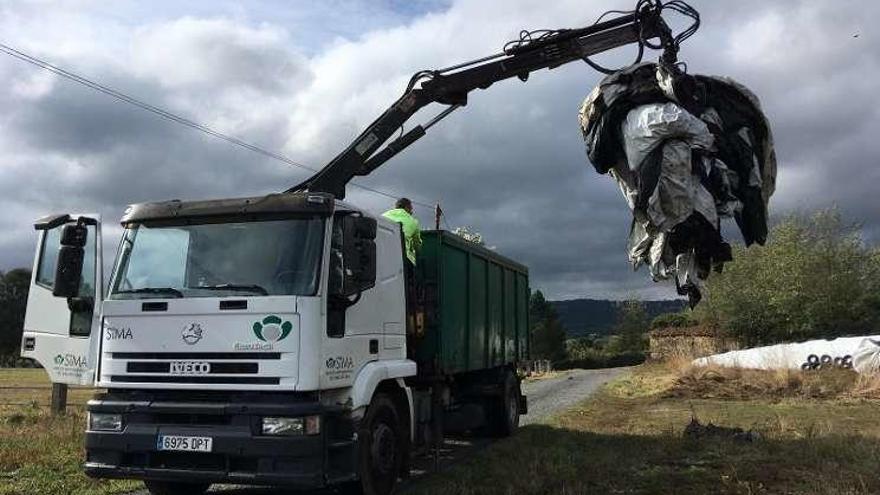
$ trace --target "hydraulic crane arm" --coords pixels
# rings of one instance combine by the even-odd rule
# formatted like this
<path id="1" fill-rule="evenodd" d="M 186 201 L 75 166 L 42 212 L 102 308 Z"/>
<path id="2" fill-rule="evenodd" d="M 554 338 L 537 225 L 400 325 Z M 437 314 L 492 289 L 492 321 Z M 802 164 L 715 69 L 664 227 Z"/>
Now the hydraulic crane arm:
<path id="1" fill-rule="evenodd" d="M 534 39 L 531 33 L 523 33 L 522 39 L 509 43 L 501 53 L 441 70 L 421 71 L 414 75 L 403 95 L 372 123 L 343 151 L 312 177 L 287 191 L 304 191 L 327 192 L 341 199 L 345 197 L 345 187 L 354 177 L 367 175 L 425 134 L 427 129 L 459 107 L 466 105 L 468 94 L 475 89 L 486 89 L 496 82 L 515 77 L 525 82 L 532 71 L 551 69 L 573 61 L 584 60 L 594 68 L 603 70 L 587 58 L 593 55 L 633 43 L 639 44 L 639 61 L 645 47 L 664 50 L 662 61 L 674 63 L 679 42 L 691 34 L 686 31 L 674 38 L 660 14 L 668 6 L 683 6 L 697 13 L 683 2 L 674 0 L 664 5 L 660 0 L 640 0 L 633 12 L 583 28 L 544 32 Z M 449 106 L 425 125 L 419 125 L 379 149 L 389 139 L 418 111 L 433 102 Z M 699 23 L 698 14 L 691 29 L 695 31 Z M 653 45 L 649 40 L 657 38 L 661 41 Z"/>

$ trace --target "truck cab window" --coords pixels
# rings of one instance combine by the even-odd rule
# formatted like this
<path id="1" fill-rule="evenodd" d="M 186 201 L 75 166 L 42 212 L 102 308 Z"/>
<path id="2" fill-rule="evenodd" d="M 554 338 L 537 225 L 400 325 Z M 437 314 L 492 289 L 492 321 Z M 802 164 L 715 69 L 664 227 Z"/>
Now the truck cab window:
<path id="1" fill-rule="evenodd" d="M 54 280 L 58 257 L 58 251 L 60 244 L 62 225 L 53 229 L 46 231 L 41 248 L 40 260 L 36 277 L 36 283 L 46 288 L 50 289 L 54 289 Z"/>
<path id="2" fill-rule="evenodd" d="M 343 236 L 343 224 L 341 215 L 334 218 L 331 236 L 331 243 L 329 269 L 329 292 L 331 295 L 340 293 L 344 283 Z M 345 309 L 337 306 L 333 301 L 329 301 L 327 325 L 327 336 L 333 338 L 339 338 L 344 337 L 345 329 Z"/>
<path id="3" fill-rule="evenodd" d="M 95 264 L 97 255 L 96 250 L 96 227 L 88 224 L 86 242 L 84 248 L 85 253 L 78 297 L 84 304 L 74 305 L 71 312 L 70 335 L 81 336 L 90 336 L 94 310 L 96 303 L 96 268 Z"/>
<path id="4" fill-rule="evenodd" d="M 110 299 L 138 299 L 157 298 L 292 295 L 311 296 L 317 292 L 323 246 L 324 222 L 323 218 L 299 218 L 285 220 L 232 222 L 163 226 L 137 225 L 126 229 Z"/>
<path id="5" fill-rule="evenodd" d="M 96 246 L 95 242 L 96 234 L 95 226 L 89 224 L 87 231 L 86 243 L 84 247 L 85 254 L 78 297 L 85 304 L 74 304 L 72 307 L 69 334 L 75 336 L 86 336 L 90 334 L 96 295 L 95 276 Z M 50 290 L 54 288 L 56 271 L 58 260 L 58 253 L 63 225 L 46 231 L 41 248 L 41 253 L 36 276 L 36 283 Z"/>

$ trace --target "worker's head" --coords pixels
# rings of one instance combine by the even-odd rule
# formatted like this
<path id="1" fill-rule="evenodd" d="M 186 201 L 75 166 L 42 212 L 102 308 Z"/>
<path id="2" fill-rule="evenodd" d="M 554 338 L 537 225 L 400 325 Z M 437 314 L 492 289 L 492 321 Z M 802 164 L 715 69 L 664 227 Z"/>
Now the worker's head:
<path id="1" fill-rule="evenodd" d="M 410 199 L 404 197 L 397 200 L 395 206 L 395 207 L 399 209 L 403 209 L 412 215 L 413 209 L 412 203 Z"/>

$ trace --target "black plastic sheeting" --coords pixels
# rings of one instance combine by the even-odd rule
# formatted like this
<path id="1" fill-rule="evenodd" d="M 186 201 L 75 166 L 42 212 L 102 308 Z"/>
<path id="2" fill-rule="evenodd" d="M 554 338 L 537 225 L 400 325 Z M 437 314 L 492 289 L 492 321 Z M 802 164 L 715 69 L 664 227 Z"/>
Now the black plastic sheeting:
<path id="1" fill-rule="evenodd" d="M 687 295 L 692 308 L 703 297 L 704 281 L 712 270 L 721 271 L 725 262 L 732 260 L 731 247 L 720 235 L 721 218 L 734 218 L 747 246 L 756 243 L 763 245 L 767 239 L 767 204 L 775 188 L 776 161 L 771 130 L 756 96 L 743 86 L 727 78 L 687 74 L 652 63 L 642 63 L 609 75 L 592 91 L 581 107 L 580 118 L 588 158 L 598 173 L 613 175 L 634 214 L 628 245 L 628 256 L 635 269 L 644 264 L 649 265 L 653 280 L 675 279 L 679 294 Z"/>

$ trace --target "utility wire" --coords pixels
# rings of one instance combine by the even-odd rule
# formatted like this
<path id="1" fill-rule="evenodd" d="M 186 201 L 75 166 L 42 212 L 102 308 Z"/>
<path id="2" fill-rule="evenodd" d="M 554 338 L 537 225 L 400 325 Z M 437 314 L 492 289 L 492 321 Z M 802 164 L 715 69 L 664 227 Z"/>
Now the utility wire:
<path id="1" fill-rule="evenodd" d="M 183 125 L 265 156 L 285 163 L 289 165 L 313 172 L 318 172 L 318 170 L 293 160 L 283 155 L 260 147 L 237 138 L 217 131 L 206 125 L 191 120 L 108 87 L 89 79 L 71 72 L 0 42 L 0 51 L 15 58 L 39 67 L 62 77 L 80 84 L 116 99 L 147 111 L 173 122 Z M 351 182 L 351 185 L 370 192 L 396 200 L 399 196 L 374 188 Z M 427 208 L 433 208 L 433 205 L 423 202 L 413 200 L 413 202 Z"/>

